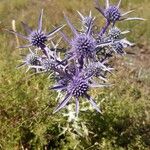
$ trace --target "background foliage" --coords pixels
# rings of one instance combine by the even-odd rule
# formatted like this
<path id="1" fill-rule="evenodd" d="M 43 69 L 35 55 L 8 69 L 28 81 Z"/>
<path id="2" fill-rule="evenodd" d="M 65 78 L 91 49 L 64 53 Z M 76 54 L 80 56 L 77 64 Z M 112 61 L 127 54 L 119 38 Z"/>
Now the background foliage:
<path id="1" fill-rule="evenodd" d="M 66 111 L 63 110 L 56 114 L 51 114 L 57 102 L 55 101 L 56 93 L 48 91 L 47 87 L 53 84 L 48 80 L 46 75 L 37 75 L 30 77 L 30 73 L 25 74 L 25 69 L 19 70 L 15 69 L 21 58 L 20 53 L 25 53 L 25 50 L 16 49 L 17 43 L 14 36 L 9 34 L 4 31 L 4 28 L 11 29 L 12 20 L 16 20 L 17 31 L 24 32 L 19 22 L 24 21 L 30 24 L 31 26 L 36 27 L 37 17 L 43 7 L 44 9 L 44 24 L 47 30 L 52 29 L 52 25 L 64 24 L 63 11 L 70 17 L 73 23 L 77 26 L 79 25 L 77 22 L 78 17 L 76 10 L 86 13 L 88 13 L 91 9 L 96 17 L 100 27 L 104 21 L 94 8 L 93 0 L 28 0 L 1 0 L 0 3 L 0 73 L 0 143 L 0 149 L 9 150 L 14 150 L 27 149 L 31 150 L 52 149 L 61 150 L 76 149 L 97 150 L 101 149 L 112 150 L 121 150 L 126 149 L 145 150 L 150 148 L 150 74 L 150 47 L 149 43 L 150 37 L 150 15 L 149 11 L 150 5 L 150 0 L 123 0 L 122 7 L 125 10 L 135 9 L 137 11 L 132 15 L 145 18 L 148 20 L 143 22 L 135 21 L 126 22 L 118 24 L 123 29 L 130 29 L 129 39 L 137 44 L 133 49 L 129 49 L 126 51 L 136 53 L 133 55 L 128 55 L 124 58 L 116 58 L 114 62 L 117 69 L 114 76 L 110 77 L 111 82 L 115 84 L 113 87 L 106 89 L 93 90 L 92 92 L 96 100 L 101 103 L 101 108 L 103 112 L 103 116 L 95 111 L 81 111 L 79 115 L 80 119 L 77 125 L 80 134 L 73 130 L 77 127 L 72 128 L 72 123 L 67 123 L 67 118 L 61 114 Z M 66 132 L 63 132 L 66 126 L 67 127 Z M 20 44 L 22 44 L 22 40 L 19 40 Z M 70 33 L 69 32 L 68 28 L 65 29 Z"/>

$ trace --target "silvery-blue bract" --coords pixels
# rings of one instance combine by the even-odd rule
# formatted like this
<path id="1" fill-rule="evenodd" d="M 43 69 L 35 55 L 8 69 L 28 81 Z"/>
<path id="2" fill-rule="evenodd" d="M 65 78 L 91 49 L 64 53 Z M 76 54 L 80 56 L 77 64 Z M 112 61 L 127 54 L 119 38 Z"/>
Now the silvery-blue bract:
<path id="1" fill-rule="evenodd" d="M 57 32 L 63 28 L 65 26 L 61 26 L 54 29 L 53 31 L 46 33 L 42 30 L 42 24 L 43 10 L 42 10 L 40 15 L 39 17 L 38 24 L 38 28 L 33 30 L 33 29 L 28 26 L 28 25 L 23 22 L 22 23 L 22 24 L 24 28 L 27 33 L 27 36 L 23 35 L 12 30 L 8 30 L 8 31 L 17 35 L 17 36 L 22 38 L 28 41 L 28 44 L 24 46 L 20 46 L 19 48 L 27 48 L 33 46 L 41 49 L 46 56 L 47 54 L 46 50 L 47 48 L 46 43 L 48 40 L 50 38 Z"/>

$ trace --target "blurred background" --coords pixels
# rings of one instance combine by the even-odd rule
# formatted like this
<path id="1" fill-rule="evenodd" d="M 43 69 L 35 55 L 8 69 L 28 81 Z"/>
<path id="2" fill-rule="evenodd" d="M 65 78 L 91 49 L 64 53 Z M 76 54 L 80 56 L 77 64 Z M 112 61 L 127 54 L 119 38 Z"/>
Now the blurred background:
<path id="1" fill-rule="evenodd" d="M 129 16 L 141 17 L 147 19 L 146 21 L 135 21 L 121 22 L 116 25 L 123 30 L 131 30 L 127 37 L 131 42 L 136 43 L 136 46 L 126 50 L 131 53 L 122 58 L 118 58 L 114 59 L 114 65 L 116 70 L 110 78 L 111 83 L 115 85 L 106 89 L 92 90 L 91 92 L 97 103 L 99 103 L 103 113 L 102 115 L 98 113 L 94 110 L 80 111 L 79 120 L 72 122 L 65 116 L 66 110 L 64 109 L 56 114 L 51 114 L 56 105 L 56 101 L 57 93 L 47 89 L 53 82 L 48 80 L 46 75 L 35 75 L 31 77 L 30 73 L 25 73 L 26 67 L 18 70 L 15 68 L 20 62 L 21 58 L 20 54 L 26 54 L 27 49 L 17 49 L 17 44 L 25 44 L 23 39 L 16 39 L 14 35 L 8 33 L 3 29 L 12 29 L 12 23 L 15 24 L 16 30 L 20 33 L 25 33 L 21 25 L 21 21 L 28 23 L 31 27 L 36 28 L 38 19 L 41 9 L 44 9 L 43 26 L 48 31 L 53 30 L 53 25 L 65 24 L 63 13 L 64 11 L 76 27 L 80 26 L 79 18 L 76 9 L 86 15 L 91 10 L 96 19 L 98 26 L 102 27 L 104 20 L 102 16 L 94 8 L 94 4 L 93 0 L 7 0 L 0 0 L 0 149 L 5 150 L 72 150 L 72 149 L 79 150 L 85 149 L 86 150 L 122 150 L 126 149 L 133 150 L 150 150 L 150 62 L 150 9 L 150 0 L 122 0 L 121 8 L 123 12 L 134 9 L 135 11 Z M 69 27 L 65 27 L 64 31 L 71 35 Z M 100 4 L 104 4 L 103 0 L 100 0 Z M 119 0 L 112 0 L 113 4 Z"/>

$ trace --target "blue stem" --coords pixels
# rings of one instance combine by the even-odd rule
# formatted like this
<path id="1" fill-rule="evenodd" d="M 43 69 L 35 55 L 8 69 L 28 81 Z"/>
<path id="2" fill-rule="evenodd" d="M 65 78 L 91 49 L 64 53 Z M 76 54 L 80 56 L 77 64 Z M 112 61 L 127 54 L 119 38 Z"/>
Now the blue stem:
<path id="1" fill-rule="evenodd" d="M 106 24 L 102 29 L 100 33 L 99 32 L 100 37 L 105 33 L 110 24 L 109 20 L 108 22 L 107 20 Z"/>

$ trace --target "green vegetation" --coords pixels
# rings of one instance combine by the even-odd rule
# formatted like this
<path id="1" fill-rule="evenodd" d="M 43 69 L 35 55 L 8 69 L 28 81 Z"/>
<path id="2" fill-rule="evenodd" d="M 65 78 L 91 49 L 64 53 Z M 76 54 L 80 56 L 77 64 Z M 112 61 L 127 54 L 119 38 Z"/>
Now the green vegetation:
<path id="1" fill-rule="evenodd" d="M 122 7 L 125 10 L 134 9 L 137 11 L 131 15 L 142 17 L 148 20 L 143 22 L 135 21 L 126 22 L 118 24 L 124 29 L 131 29 L 132 32 L 128 35 L 130 40 L 137 43 L 137 46 L 132 49 L 128 49 L 127 51 L 136 53 L 133 55 L 128 55 L 124 58 L 114 60 L 117 70 L 114 76 L 110 77 L 111 81 L 115 86 L 105 89 L 93 90 L 92 92 L 96 100 L 101 103 L 102 115 L 94 111 L 81 111 L 79 115 L 80 119 L 78 123 L 80 134 L 73 130 L 72 123 L 67 123 L 67 118 L 62 115 L 65 109 L 55 114 L 51 114 L 57 102 L 55 100 L 57 96 L 55 92 L 48 91 L 47 87 L 53 84 L 49 81 L 46 75 L 36 75 L 30 76 L 32 73 L 25 73 L 25 68 L 18 70 L 14 67 L 18 65 L 21 58 L 20 53 L 26 53 L 26 50 L 15 49 L 17 44 L 14 36 L 3 30 L 6 29 L 11 29 L 12 20 L 16 20 L 16 25 L 17 31 L 24 32 L 20 23 L 22 21 L 28 22 L 31 26 L 36 27 L 37 17 L 39 14 L 41 9 L 44 8 L 44 23 L 47 29 L 52 29 L 52 25 L 62 24 L 64 23 L 63 12 L 64 10 L 74 23 L 78 26 L 76 22 L 77 16 L 76 10 L 79 10 L 84 13 L 88 13 L 88 10 L 92 10 L 98 19 L 99 24 L 103 24 L 103 19 L 100 20 L 101 16 L 94 9 L 92 0 L 29 0 L 1 0 L 0 3 L 0 99 L 0 149 L 5 150 L 73 150 L 71 149 L 80 150 L 84 149 L 87 150 L 122 150 L 126 149 L 133 150 L 150 150 L 150 59 L 150 47 L 149 43 L 150 37 L 150 15 L 149 11 L 150 5 L 150 0 L 123 0 Z M 68 127 L 67 131 L 62 134 L 64 127 Z M 71 31 L 67 28 L 66 28 L 67 32 Z M 21 39 L 19 44 L 23 44 Z"/>

